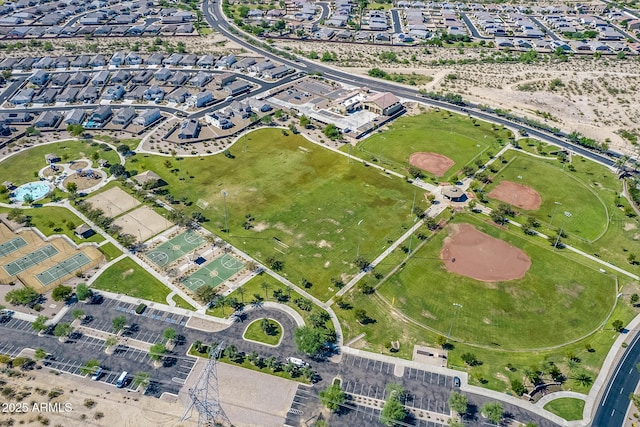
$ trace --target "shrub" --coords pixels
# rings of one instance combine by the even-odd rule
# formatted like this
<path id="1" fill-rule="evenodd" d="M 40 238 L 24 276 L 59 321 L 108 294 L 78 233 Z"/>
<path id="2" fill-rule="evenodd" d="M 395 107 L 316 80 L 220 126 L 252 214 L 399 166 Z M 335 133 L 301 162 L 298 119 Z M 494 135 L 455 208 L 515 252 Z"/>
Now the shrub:
<path id="1" fill-rule="evenodd" d="M 146 304 L 142 303 L 141 303 L 136 307 L 135 312 L 135 313 L 139 315 L 143 313 L 147 307 Z"/>

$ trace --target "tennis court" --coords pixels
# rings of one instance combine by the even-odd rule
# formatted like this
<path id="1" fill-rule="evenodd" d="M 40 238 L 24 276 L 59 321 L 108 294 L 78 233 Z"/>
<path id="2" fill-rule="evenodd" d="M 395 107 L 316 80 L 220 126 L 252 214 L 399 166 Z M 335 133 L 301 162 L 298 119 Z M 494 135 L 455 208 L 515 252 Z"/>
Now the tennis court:
<path id="1" fill-rule="evenodd" d="M 189 230 L 176 236 L 152 250 L 148 251 L 145 255 L 151 262 L 160 267 L 167 266 L 205 243 L 205 238 L 193 230 Z"/>
<path id="2" fill-rule="evenodd" d="M 80 252 L 64 260 L 52 267 L 36 275 L 36 277 L 40 283 L 44 286 L 48 285 L 63 277 L 73 273 L 85 265 L 90 263 L 91 259 L 84 253 Z"/>
<path id="3" fill-rule="evenodd" d="M 17 237 L 5 242 L 0 244 L 0 258 L 8 255 L 27 245 L 27 242 L 21 237 Z"/>
<path id="4" fill-rule="evenodd" d="M 244 267 L 244 263 L 231 255 L 225 254 L 204 265 L 197 271 L 185 279 L 182 283 L 192 292 L 205 285 L 211 286 L 215 288 L 227 280 L 238 272 Z"/>
<path id="5" fill-rule="evenodd" d="M 59 253 L 59 251 L 52 245 L 47 245 L 40 248 L 35 251 L 25 255 L 22 257 L 3 266 L 8 275 L 13 276 L 36 265 L 45 260 L 50 258 Z"/>

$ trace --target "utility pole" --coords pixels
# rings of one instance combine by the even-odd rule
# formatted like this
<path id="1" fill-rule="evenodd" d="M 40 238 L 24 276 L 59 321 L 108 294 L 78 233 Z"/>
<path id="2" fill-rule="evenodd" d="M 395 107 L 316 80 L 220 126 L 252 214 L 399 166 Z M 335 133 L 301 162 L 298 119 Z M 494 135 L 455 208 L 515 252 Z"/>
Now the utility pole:
<path id="1" fill-rule="evenodd" d="M 226 198 L 228 194 L 229 193 L 225 190 L 222 190 L 222 192 L 224 203 L 224 207 L 225 227 L 225 231 L 228 235 L 229 232 L 228 225 L 228 216 L 227 211 Z"/>

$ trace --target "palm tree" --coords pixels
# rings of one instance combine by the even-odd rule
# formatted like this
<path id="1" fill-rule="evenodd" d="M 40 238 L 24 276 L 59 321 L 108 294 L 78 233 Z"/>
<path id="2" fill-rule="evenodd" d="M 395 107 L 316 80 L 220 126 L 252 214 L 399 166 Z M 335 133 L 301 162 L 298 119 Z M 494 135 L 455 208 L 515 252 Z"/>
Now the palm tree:
<path id="1" fill-rule="evenodd" d="M 265 300 L 268 299 L 268 290 L 270 289 L 271 285 L 267 282 L 262 282 L 260 286 L 265 292 Z"/>
<path id="2" fill-rule="evenodd" d="M 216 299 L 215 303 L 216 307 L 220 307 L 222 311 L 222 316 L 226 315 L 225 314 L 225 306 L 229 305 L 228 304 L 228 299 L 224 296 L 220 296 Z"/>
<path id="3" fill-rule="evenodd" d="M 244 305 L 244 296 L 246 292 L 246 291 L 242 286 L 235 291 L 241 296 L 241 300 Z"/>
<path id="4" fill-rule="evenodd" d="M 593 381 L 593 379 L 591 375 L 590 375 L 586 372 L 579 372 L 574 378 L 574 380 L 578 383 L 583 386 L 590 386 Z"/>

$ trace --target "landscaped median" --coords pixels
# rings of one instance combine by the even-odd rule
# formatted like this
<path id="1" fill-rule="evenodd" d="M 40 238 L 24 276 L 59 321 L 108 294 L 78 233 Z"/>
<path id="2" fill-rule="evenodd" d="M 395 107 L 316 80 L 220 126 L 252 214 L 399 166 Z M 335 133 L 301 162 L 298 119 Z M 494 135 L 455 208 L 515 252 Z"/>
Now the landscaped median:
<path id="1" fill-rule="evenodd" d="M 220 362 L 234 365 L 256 371 L 307 384 L 312 383 L 316 374 L 309 366 L 299 367 L 290 362 L 282 361 L 273 356 L 266 358 L 255 352 L 247 354 L 243 353 L 234 345 L 230 345 L 225 347 L 219 359 Z M 210 358 L 211 347 L 217 347 L 217 342 L 207 345 L 200 342 L 195 342 L 189 349 L 188 354 L 194 356 L 204 358 Z"/>
<path id="2" fill-rule="evenodd" d="M 243 339 L 274 347 L 279 345 L 282 339 L 283 333 L 283 329 L 281 324 L 273 319 L 263 318 L 254 321 L 248 325 L 243 334 Z"/>

